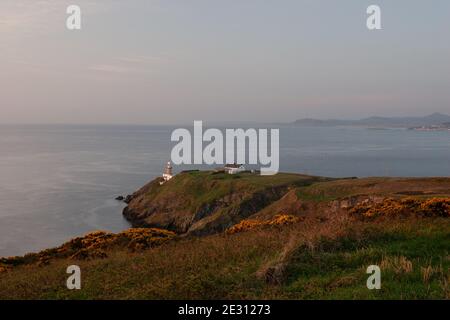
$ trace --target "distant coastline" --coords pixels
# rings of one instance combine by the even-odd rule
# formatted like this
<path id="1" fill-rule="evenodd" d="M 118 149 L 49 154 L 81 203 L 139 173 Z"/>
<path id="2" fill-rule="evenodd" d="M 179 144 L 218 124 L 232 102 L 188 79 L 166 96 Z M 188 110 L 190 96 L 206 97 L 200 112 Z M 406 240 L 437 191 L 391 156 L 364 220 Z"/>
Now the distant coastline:
<path id="1" fill-rule="evenodd" d="M 410 130 L 421 131 L 450 131 L 450 122 L 449 122 L 438 125 L 433 125 L 427 126 L 413 127 L 409 128 Z"/>
<path id="2" fill-rule="evenodd" d="M 381 129 L 386 128 L 405 128 L 414 130 L 429 131 L 434 131 L 438 130 L 441 131 L 450 129 L 450 115 L 438 113 L 434 113 L 423 117 L 381 117 L 375 116 L 356 120 L 334 119 L 324 119 L 326 120 L 308 118 L 295 120 L 292 124 L 299 126 L 327 127 L 342 126 L 357 126 Z"/>

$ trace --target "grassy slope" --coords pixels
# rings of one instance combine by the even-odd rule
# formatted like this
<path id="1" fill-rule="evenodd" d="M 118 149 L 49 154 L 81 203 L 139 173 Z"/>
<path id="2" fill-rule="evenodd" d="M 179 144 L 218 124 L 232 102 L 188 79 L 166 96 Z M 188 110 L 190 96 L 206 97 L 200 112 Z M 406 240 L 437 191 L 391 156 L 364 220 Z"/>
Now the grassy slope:
<path id="1" fill-rule="evenodd" d="M 210 171 L 194 171 L 177 175 L 173 179 L 161 186 L 157 184 L 153 185 L 148 185 L 136 193 L 140 203 L 136 203 L 137 207 L 141 206 L 142 208 L 153 202 L 157 202 L 163 198 L 172 198 L 175 202 L 181 198 L 189 199 L 181 204 L 187 205 L 185 209 L 195 210 L 202 205 L 223 197 L 231 193 L 241 192 L 247 194 L 257 192 L 271 187 L 307 184 L 324 178 L 313 177 L 298 174 L 282 173 L 271 176 L 262 176 L 258 174 L 245 173 L 236 175 L 232 175 L 221 173 L 215 174 Z"/>
<path id="2" fill-rule="evenodd" d="M 315 299 L 355 298 L 374 299 L 410 298 L 415 299 L 430 298 L 449 299 L 450 295 L 448 284 L 450 262 L 449 251 L 450 235 L 450 221 L 446 219 L 426 219 L 373 224 L 361 223 L 337 223 L 333 221 L 314 226 L 303 223 L 286 227 L 258 230 L 232 235 L 215 235 L 206 237 L 178 240 L 141 253 L 129 253 L 125 250 L 110 252 L 109 258 L 89 261 L 75 261 L 59 260 L 45 267 L 23 266 L 0 275 L 0 298 L 79 299 L 241 299 L 262 298 Z M 73 263 L 82 267 L 83 287 L 81 291 L 70 291 L 65 288 L 66 267 Z M 382 290 L 367 290 L 365 269 L 372 264 L 382 265 Z M 264 273 L 268 266 L 281 264 L 284 271 L 277 284 L 267 283 Z M 423 268 L 431 267 L 433 271 L 429 280 L 424 279 Z M 412 261 L 412 271 L 403 268 L 405 261 Z"/>
<path id="3" fill-rule="evenodd" d="M 432 298 L 449 299 L 450 235 L 450 222 L 448 218 L 400 219 L 366 222 L 353 220 L 344 214 L 323 214 L 323 219 L 310 216 L 291 226 L 266 228 L 232 235 L 219 234 L 202 237 L 181 238 L 139 253 L 131 253 L 125 248 L 107 252 L 109 258 L 85 261 L 56 260 L 45 266 L 25 265 L 0 274 L 0 299 L 20 298 L 33 299 L 188 299 L 192 298 L 207 299 L 273 298 L 304 299 L 322 298 L 326 299 L 347 298 L 381 299 L 404 298 Z M 353 180 L 319 181 L 306 176 L 285 174 L 269 178 L 251 175 L 223 176 L 199 172 L 186 174 L 184 182 L 169 187 L 195 195 L 196 206 L 212 197 L 207 191 L 221 193 L 236 185 L 253 190 L 279 184 L 295 185 L 294 194 L 302 201 L 320 203 L 353 195 L 376 194 L 399 197 L 404 193 L 415 193 L 417 197 L 450 196 L 450 179 L 396 179 L 374 178 Z M 70 292 L 65 286 L 67 275 L 65 271 L 69 264 L 81 265 L 84 289 Z M 366 287 L 366 267 L 374 263 L 382 267 L 382 291 L 369 291 Z M 217 184 L 216 179 L 220 179 L 220 189 L 212 191 L 211 185 Z M 189 188 L 190 184 L 199 185 L 203 189 Z"/>
<path id="4" fill-rule="evenodd" d="M 395 197 L 400 197 L 408 195 L 413 195 L 417 197 L 446 196 L 450 196 L 450 178 L 365 178 L 363 179 L 341 179 L 316 183 L 297 189 L 297 194 L 300 199 L 307 201 L 330 201 L 350 196 L 365 195 L 375 195 Z"/>
<path id="5" fill-rule="evenodd" d="M 207 171 L 180 173 L 161 187 L 158 181 L 152 182 L 134 194 L 134 198 L 126 209 L 125 216 L 137 226 L 150 226 L 169 229 L 181 233 L 189 232 L 206 234 L 218 231 L 222 231 L 259 210 L 272 201 L 281 197 L 289 187 L 303 186 L 318 181 L 325 181 L 325 178 L 307 176 L 298 174 L 281 173 L 273 176 L 262 176 L 258 174 L 244 173 L 237 175 L 232 175 Z"/>

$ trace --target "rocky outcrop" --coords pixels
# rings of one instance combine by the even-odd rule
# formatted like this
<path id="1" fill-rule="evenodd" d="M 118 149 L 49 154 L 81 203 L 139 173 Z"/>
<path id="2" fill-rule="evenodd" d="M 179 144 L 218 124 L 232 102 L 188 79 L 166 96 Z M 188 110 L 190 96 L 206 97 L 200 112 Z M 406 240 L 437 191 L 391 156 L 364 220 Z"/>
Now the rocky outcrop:
<path id="1" fill-rule="evenodd" d="M 304 186 L 315 182 L 318 178 L 294 174 L 284 174 L 272 177 L 263 177 L 257 174 L 247 173 L 234 176 L 223 174 L 217 174 L 201 171 L 203 172 L 185 172 L 178 175 L 163 185 L 159 184 L 159 178 L 153 181 L 134 194 L 129 204 L 123 211 L 124 216 L 136 227 L 151 227 L 162 228 L 174 231 L 180 234 L 195 235 L 204 235 L 221 232 L 241 221 L 255 214 L 281 198 L 293 187 L 297 185 Z"/>
<path id="2" fill-rule="evenodd" d="M 354 179 L 335 179 L 283 173 L 273 176 L 261 176 L 257 174 L 247 173 L 232 175 L 202 171 L 192 171 L 179 174 L 161 186 L 159 177 L 130 196 L 129 204 L 123 211 L 124 216 L 136 227 L 151 227 L 171 230 L 179 234 L 199 236 L 222 232 L 245 219 L 268 220 L 279 214 L 284 214 L 310 218 L 321 221 L 329 215 L 346 214 L 356 207 L 377 207 L 389 197 L 402 198 L 407 194 L 423 197 L 436 196 L 448 197 L 450 193 L 450 178 L 376 178 Z"/>
<path id="3" fill-rule="evenodd" d="M 138 228 L 134 229 L 129 229 L 116 234 L 102 231 L 98 231 L 92 232 L 84 236 L 75 238 L 58 247 L 44 250 L 38 253 L 30 253 L 22 257 L 18 257 L 0 258 L 0 273 L 17 266 L 30 264 L 45 265 L 56 259 L 67 258 L 74 260 L 81 260 L 107 258 L 108 256 L 107 251 L 126 248 L 132 252 L 140 251 L 158 246 L 174 238 L 176 235 L 170 231 L 152 228 Z"/>
<path id="4" fill-rule="evenodd" d="M 200 236 L 209 234 L 222 232 L 244 219 L 245 219 L 260 211 L 271 203 L 281 198 L 286 193 L 287 189 L 284 185 L 276 188 L 269 188 L 253 194 L 235 203 L 231 203 L 223 202 L 222 205 L 212 207 L 213 210 L 209 211 L 204 218 L 198 220 L 190 225 L 187 231 L 188 235 L 193 235 Z"/>

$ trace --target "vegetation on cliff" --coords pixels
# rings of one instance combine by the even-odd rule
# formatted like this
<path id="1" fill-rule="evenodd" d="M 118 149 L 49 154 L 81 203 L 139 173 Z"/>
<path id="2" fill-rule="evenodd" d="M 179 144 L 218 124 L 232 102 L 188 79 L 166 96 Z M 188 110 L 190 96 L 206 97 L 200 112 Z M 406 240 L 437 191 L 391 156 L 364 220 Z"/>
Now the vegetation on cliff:
<path id="1" fill-rule="evenodd" d="M 450 263 L 449 248 L 450 219 L 436 218 L 412 219 L 376 222 L 355 222 L 344 219 L 331 219 L 320 223 L 314 219 L 302 221 L 277 228 L 259 228 L 229 235 L 224 233 L 202 237 L 182 238 L 144 251 L 132 252 L 126 249 L 107 250 L 108 258 L 83 260 L 57 259 L 46 265 L 22 265 L 0 275 L 0 299 L 283 299 L 431 299 L 450 299 L 449 274 Z M 67 265 L 78 264 L 82 271 L 82 289 L 70 291 L 65 286 Z M 366 268 L 371 264 L 379 265 L 382 271 L 382 290 L 368 290 L 366 286 Z"/>
<path id="2" fill-rule="evenodd" d="M 200 172 L 182 174 L 160 187 L 157 179 L 134 194 L 127 212 L 138 226 L 166 226 L 173 231 L 151 228 L 132 229 L 118 234 L 98 232 L 74 239 L 58 248 L 46 250 L 40 253 L 0 260 L 0 299 L 281 299 L 355 299 L 450 299 L 450 214 L 450 178 L 407 179 L 403 178 L 330 179 L 291 174 L 265 177 L 245 173 L 234 176 Z M 83 277 L 81 290 L 70 291 L 65 287 L 66 267 L 72 264 L 80 265 Z M 368 290 L 366 269 L 370 265 L 379 265 L 382 272 L 382 290 Z"/>
<path id="3" fill-rule="evenodd" d="M 179 234 L 200 235 L 211 234 L 224 231 L 243 220 L 251 218 L 268 219 L 281 212 L 290 215 L 300 216 L 317 214 L 321 211 L 328 211 L 333 204 L 338 211 L 359 205 L 355 210 L 366 211 L 364 215 L 377 214 L 380 208 L 384 213 L 399 200 L 408 197 L 411 206 L 415 201 L 418 206 L 423 205 L 413 199 L 443 199 L 441 211 L 448 207 L 444 200 L 450 195 L 450 179 L 442 178 L 376 178 L 354 179 L 336 179 L 284 173 L 273 176 L 261 176 L 257 174 L 247 173 L 232 175 L 207 171 L 193 171 L 179 174 L 167 183 L 160 185 L 158 178 L 147 185 L 133 195 L 129 204 L 124 211 L 124 216 L 138 227 L 153 227 L 171 230 Z M 438 203 L 426 202 L 421 213 L 427 215 L 437 210 Z M 408 207 L 403 210 L 407 213 L 411 210 L 418 214 L 419 208 Z M 381 208 L 379 202 L 384 202 L 386 206 Z"/>
<path id="4" fill-rule="evenodd" d="M 31 253 L 21 257 L 0 258 L 0 273 L 17 266 L 35 264 L 40 266 L 49 264 L 52 260 L 66 258 L 77 260 L 81 260 L 101 258 L 108 258 L 106 250 L 122 249 L 126 248 L 128 250 L 134 252 L 158 246 L 171 239 L 176 235 L 170 231 L 152 228 L 136 228 L 126 230 L 117 234 L 100 231 L 95 231 L 84 236 L 75 238 L 64 244 L 56 248 L 44 250 L 38 253 Z"/>
<path id="5" fill-rule="evenodd" d="M 272 219 L 267 220 L 245 219 L 225 231 L 228 234 L 232 234 L 247 231 L 264 227 L 284 226 L 290 224 L 297 222 L 300 218 L 290 215 L 279 214 Z"/>
<path id="6" fill-rule="evenodd" d="M 179 174 L 169 181 L 160 186 L 159 179 L 153 181 L 132 195 L 132 199 L 124 211 L 124 216 L 136 226 L 143 227 L 154 227 L 167 229 L 180 233 L 185 233 L 197 235 L 202 235 L 221 232 L 262 209 L 271 203 L 279 199 L 291 188 L 309 185 L 318 181 L 325 181 L 330 179 L 294 174 L 281 173 L 273 176 L 262 176 L 258 174 L 246 173 L 235 175 L 205 171 L 193 171 Z"/>
<path id="7" fill-rule="evenodd" d="M 401 199 L 385 198 L 382 202 L 373 204 L 374 203 L 367 202 L 359 204 L 350 210 L 350 214 L 363 217 L 370 218 L 383 216 L 384 217 L 391 217 L 410 216 L 412 215 L 422 217 L 450 217 L 450 199 L 446 198 L 416 199 L 408 197 L 408 198 Z"/>

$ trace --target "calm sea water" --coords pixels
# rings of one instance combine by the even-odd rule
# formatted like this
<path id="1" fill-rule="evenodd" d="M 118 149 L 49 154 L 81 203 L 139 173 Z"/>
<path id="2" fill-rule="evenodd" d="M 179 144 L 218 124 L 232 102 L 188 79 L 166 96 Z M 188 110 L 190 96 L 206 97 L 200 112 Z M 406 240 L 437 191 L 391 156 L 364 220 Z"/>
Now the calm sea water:
<path id="1" fill-rule="evenodd" d="M 170 138 L 172 128 L 155 126 L 0 126 L 0 256 L 17 255 L 58 245 L 71 238 L 95 230 L 120 231 L 130 226 L 122 217 L 123 204 L 114 200 L 117 195 L 129 194 L 160 174 L 165 163 L 169 158 L 172 145 Z M 280 170 L 335 177 L 357 176 L 450 176 L 450 132 L 420 132 L 397 129 L 387 130 L 373 130 L 361 128 L 315 128 L 283 127 L 280 131 Z"/>

